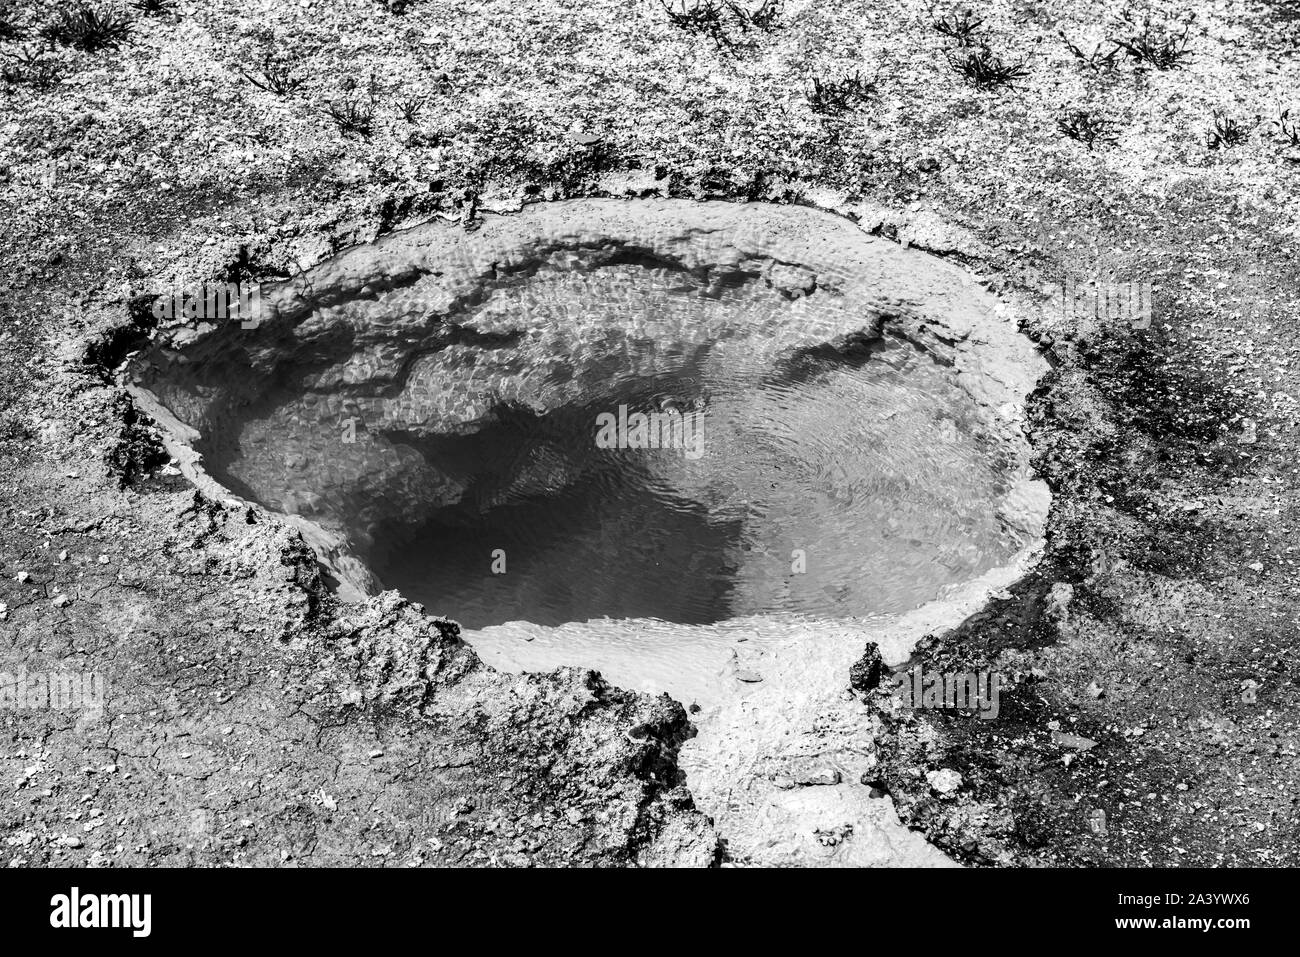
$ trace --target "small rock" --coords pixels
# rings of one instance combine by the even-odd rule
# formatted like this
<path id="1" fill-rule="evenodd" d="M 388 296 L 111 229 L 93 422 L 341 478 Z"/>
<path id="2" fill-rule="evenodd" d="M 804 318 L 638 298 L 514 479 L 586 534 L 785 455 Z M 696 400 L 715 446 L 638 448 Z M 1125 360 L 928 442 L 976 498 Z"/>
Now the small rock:
<path id="1" fill-rule="evenodd" d="M 1105 690 L 1096 681 L 1092 681 L 1085 687 L 1084 691 L 1091 699 L 1102 699 L 1105 695 Z"/>
<path id="2" fill-rule="evenodd" d="M 566 812 L 566 817 L 571 825 L 578 825 L 584 820 L 584 816 L 581 811 L 575 808 L 569 808 Z"/>
<path id="3" fill-rule="evenodd" d="M 58 560 L 62 562 L 68 560 L 68 553 L 66 550 L 62 550 L 58 556 Z"/>
<path id="4" fill-rule="evenodd" d="M 772 780 L 773 785 L 778 788 L 784 790 L 792 789 L 797 786 L 797 782 L 791 777 L 784 775 L 777 775 Z"/>
<path id="5" fill-rule="evenodd" d="M 954 770 L 945 768 L 926 772 L 926 779 L 932 789 L 938 793 L 946 795 L 953 793 L 963 784 L 962 776 Z"/>
<path id="6" fill-rule="evenodd" d="M 860 783 L 870 788 L 868 798 L 875 799 L 881 799 L 888 796 L 888 790 L 884 784 L 869 771 L 863 773 L 860 778 Z"/>
<path id="7" fill-rule="evenodd" d="M 748 683 L 757 683 L 763 680 L 762 676 L 755 672 L 750 670 L 739 670 L 736 674 L 737 680 Z"/>
<path id="8" fill-rule="evenodd" d="M 52 601 L 53 606 L 61 608 L 70 604 L 70 600 L 65 594 L 58 594 Z"/>
<path id="9" fill-rule="evenodd" d="M 1088 750 L 1096 746 L 1097 742 L 1088 738 L 1059 731 L 1052 731 L 1052 743 L 1062 747 L 1083 751 Z"/>
<path id="10" fill-rule="evenodd" d="M 25 583 L 30 580 L 30 575 L 27 571 L 22 571 L 17 573 L 16 578 L 17 582 L 21 583 Z"/>
<path id="11" fill-rule="evenodd" d="M 1046 615 L 1063 623 L 1069 620 L 1069 606 L 1073 599 L 1074 591 L 1072 584 L 1062 582 L 1058 582 L 1053 584 L 1047 597 Z"/>
<path id="12" fill-rule="evenodd" d="M 109 556 L 105 554 L 98 555 L 98 563 L 102 565 L 107 565 L 110 561 Z"/>
<path id="13" fill-rule="evenodd" d="M 849 676 L 850 687 L 859 692 L 864 692 L 878 687 L 885 671 L 883 659 L 875 642 L 868 642 L 860 659 L 851 667 Z"/>
<path id="14" fill-rule="evenodd" d="M 826 768 L 798 776 L 797 783 L 806 786 L 831 786 L 839 784 L 841 780 L 840 772 L 834 769 Z"/>

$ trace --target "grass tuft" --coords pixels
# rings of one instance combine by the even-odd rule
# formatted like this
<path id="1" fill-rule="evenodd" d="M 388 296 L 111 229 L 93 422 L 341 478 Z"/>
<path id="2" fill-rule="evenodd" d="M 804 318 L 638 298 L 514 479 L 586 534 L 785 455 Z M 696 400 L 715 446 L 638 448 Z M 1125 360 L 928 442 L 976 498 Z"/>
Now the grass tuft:
<path id="1" fill-rule="evenodd" d="M 132 5 L 134 9 L 147 16 L 175 15 L 178 5 L 176 0 L 136 0 Z"/>
<path id="2" fill-rule="evenodd" d="M 301 87 L 303 80 L 294 76 L 289 66 L 276 59 L 268 52 L 264 57 L 260 68 L 256 74 L 243 70 L 239 71 L 251 84 L 263 90 L 283 97 L 292 94 Z"/>
<path id="3" fill-rule="evenodd" d="M 378 102 L 378 96 L 372 82 L 369 94 L 364 96 L 356 95 L 332 102 L 326 106 L 324 111 L 344 135 L 352 135 L 364 140 L 369 140 L 374 131 L 374 124 Z"/>
<path id="4" fill-rule="evenodd" d="M 110 12 L 102 15 L 89 6 L 83 6 L 78 9 L 65 7 L 60 10 L 56 22 L 45 27 L 41 35 L 51 42 L 71 47 L 89 53 L 105 50 L 115 50 L 125 43 L 129 43 L 133 29 L 129 19 L 124 15 Z"/>
<path id="5" fill-rule="evenodd" d="M 876 92 L 873 84 L 862 79 L 860 72 L 836 81 L 823 81 L 819 78 L 813 78 L 813 90 L 808 96 L 809 104 L 814 112 L 827 115 L 839 114 L 849 111 L 856 105 L 870 98 Z"/>
<path id="6" fill-rule="evenodd" d="M 396 106 L 398 113 L 404 121 L 410 124 L 416 123 L 427 101 L 424 97 L 410 96 L 397 102 Z"/>
<path id="7" fill-rule="evenodd" d="M 1300 126 L 1290 118 L 1290 109 L 1281 111 L 1277 119 L 1270 122 L 1275 131 L 1274 136 L 1277 141 L 1292 147 L 1300 147 Z"/>
<path id="8" fill-rule="evenodd" d="M 955 12 L 941 19 L 932 21 L 931 28 L 941 35 L 957 42 L 959 46 L 968 47 L 976 45 L 976 35 L 984 21 L 973 16 L 973 11 L 968 9 L 958 16 Z"/>
<path id="9" fill-rule="evenodd" d="M 1206 144 L 1209 149 L 1213 150 L 1230 148 L 1243 144 L 1248 140 L 1252 126 L 1240 122 L 1234 118 L 1221 117 L 1216 115 L 1213 126 L 1207 134 Z"/>
<path id="10" fill-rule="evenodd" d="M 1115 122 L 1082 110 L 1069 110 L 1057 120 L 1058 130 L 1068 137 L 1086 145 L 1091 152 L 1095 144 L 1113 145 L 1119 139 L 1114 131 Z"/>
<path id="11" fill-rule="evenodd" d="M 1187 48 L 1187 38 L 1188 28 L 1184 28 L 1181 34 L 1173 35 L 1160 28 L 1152 28 L 1149 19 L 1144 19 L 1139 32 L 1132 33 L 1128 38 L 1112 38 L 1112 42 L 1118 45 L 1128 57 L 1142 66 L 1149 66 L 1162 71 L 1175 69 L 1183 65 L 1193 55 Z"/>
<path id="12" fill-rule="evenodd" d="M 1109 51 L 1103 54 L 1101 44 L 1096 45 L 1091 53 L 1085 54 L 1082 49 L 1068 39 L 1064 31 L 1057 31 L 1066 47 L 1075 58 L 1079 64 L 1098 73 L 1115 69 L 1118 56 L 1123 48 L 1112 40 L 1113 45 Z"/>
<path id="13" fill-rule="evenodd" d="M 764 0 L 755 7 L 732 0 L 660 0 L 660 4 L 673 25 L 690 33 L 708 37 L 720 51 L 733 52 L 755 46 L 754 42 L 736 36 L 729 30 L 729 26 L 738 26 L 743 35 L 753 30 L 770 34 L 781 26 L 782 0 Z"/>
<path id="14" fill-rule="evenodd" d="M 1006 63 L 986 47 L 982 47 L 957 56 L 950 53 L 945 54 L 950 65 L 970 83 L 978 89 L 991 90 L 1002 87 L 1013 87 L 1016 81 L 1023 79 L 1029 75 L 1024 63 Z"/>

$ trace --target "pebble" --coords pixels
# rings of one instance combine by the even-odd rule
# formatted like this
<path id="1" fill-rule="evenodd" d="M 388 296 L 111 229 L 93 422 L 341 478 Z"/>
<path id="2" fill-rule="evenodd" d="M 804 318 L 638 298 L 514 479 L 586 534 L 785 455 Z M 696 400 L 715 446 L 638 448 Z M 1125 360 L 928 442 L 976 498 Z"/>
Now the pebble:
<path id="1" fill-rule="evenodd" d="M 932 789 L 940 794 L 950 794 L 956 791 L 963 783 L 962 776 L 954 770 L 945 768 L 926 772 L 926 779 Z"/>

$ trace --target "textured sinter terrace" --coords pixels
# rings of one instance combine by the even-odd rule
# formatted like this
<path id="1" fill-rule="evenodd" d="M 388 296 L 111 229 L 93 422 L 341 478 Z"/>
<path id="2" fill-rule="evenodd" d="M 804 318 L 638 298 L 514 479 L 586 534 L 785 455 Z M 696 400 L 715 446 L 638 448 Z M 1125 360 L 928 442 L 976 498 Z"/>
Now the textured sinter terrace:
<path id="1" fill-rule="evenodd" d="M 533 206 L 514 216 L 490 216 L 474 231 L 435 222 L 348 251 L 265 294 L 263 322 L 249 330 L 234 322 L 170 328 L 134 370 L 137 395 L 171 430 L 188 473 L 290 517 L 315 545 L 348 597 L 391 586 L 468 626 L 467 636 L 489 662 L 507 667 L 590 666 L 639 687 L 705 697 L 695 677 L 711 671 L 740 628 L 768 638 L 817 622 L 907 612 L 1009 561 L 1039 536 L 1045 496 L 1029 476 L 1017 415 L 1040 362 L 967 275 L 943 262 L 862 234 L 848 219 L 803 208 L 673 201 L 586 200 Z M 659 448 L 637 448 L 636 413 L 672 427 Z M 617 421 L 615 448 L 596 440 L 601 422 Z"/>

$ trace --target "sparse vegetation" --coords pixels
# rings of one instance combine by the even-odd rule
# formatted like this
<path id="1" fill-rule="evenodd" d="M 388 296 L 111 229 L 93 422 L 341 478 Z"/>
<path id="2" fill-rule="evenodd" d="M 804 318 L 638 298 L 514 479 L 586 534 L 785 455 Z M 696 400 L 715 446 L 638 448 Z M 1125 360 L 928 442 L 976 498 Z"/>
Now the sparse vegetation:
<path id="1" fill-rule="evenodd" d="M 1116 66 L 1118 56 L 1123 49 L 1118 43 L 1113 43 L 1110 50 L 1102 54 L 1102 44 L 1096 45 L 1091 53 L 1085 54 L 1080 47 L 1069 40 L 1064 31 L 1057 31 L 1066 47 L 1081 65 L 1098 73 L 1113 70 Z"/>
<path id="2" fill-rule="evenodd" d="M 1147 18 L 1142 24 L 1140 30 L 1127 38 L 1112 38 L 1113 42 L 1130 58 L 1142 66 L 1149 66 L 1161 71 L 1179 68 L 1192 54 L 1187 48 L 1188 28 L 1184 27 L 1182 33 L 1175 36 L 1159 28 L 1153 28 Z"/>
<path id="3" fill-rule="evenodd" d="M 729 2 L 728 6 L 732 13 L 743 26 L 755 28 L 766 33 L 772 32 L 780 26 L 779 18 L 781 13 L 781 0 L 765 0 L 757 6 L 752 8 L 733 2 Z"/>
<path id="4" fill-rule="evenodd" d="M 159 16 L 176 14 L 177 0 L 135 0 L 132 7 L 146 16 Z"/>
<path id="5" fill-rule="evenodd" d="M 62 75 L 61 66 L 44 51 L 26 48 L 16 53 L 2 53 L 5 62 L 0 69 L 0 75 L 6 83 L 26 85 L 38 90 L 48 90 L 58 83 Z"/>
<path id="6" fill-rule="evenodd" d="M 836 114 L 848 111 L 874 94 L 874 85 L 862 79 L 860 72 L 837 81 L 823 81 L 819 78 L 813 78 L 813 89 L 808 98 L 810 106 L 814 112 L 822 114 Z"/>
<path id="7" fill-rule="evenodd" d="M 959 16 L 955 13 L 931 22 L 932 29 L 949 39 L 956 41 L 960 46 L 967 47 L 976 45 L 975 41 L 976 35 L 983 23 L 982 19 L 974 17 L 973 12 L 968 9 Z"/>
<path id="8" fill-rule="evenodd" d="M 716 0 L 681 0 L 675 6 L 673 0 L 660 0 L 662 6 L 672 24 L 686 31 L 707 36 L 720 46 L 730 45 L 725 33 L 723 14 L 725 9 L 724 5 Z"/>
<path id="9" fill-rule="evenodd" d="M 424 97 L 412 96 L 401 100 L 396 104 L 398 113 L 405 122 L 413 124 L 417 121 L 427 101 Z"/>
<path id="10" fill-rule="evenodd" d="M 1244 124 L 1234 118 L 1221 117 L 1216 115 L 1213 126 L 1207 135 L 1207 147 L 1212 150 L 1235 147 L 1247 141 L 1249 136 L 1252 125 Z"/>
<path id="11" fill-rule="evenodd" d="M 766 0 L 754 7 L 729 0 L 659 0 L 671 23 L 688 32 L 709 37 L 719 50 L 732 51 L 749 44 L 728 33 L 728 23 L 738 25 L 743 33 L 753 29 L 765 33 L 771 33 L 780 26 L 781 0 Z"/>
<path id="12" fill-rule="evenodd" d="M 1083 110 L 1069 110 L 1057 120 L 1057 128 L 1069 138 L 1085 144 L 1091 152 L 1096 143 L 1114 144 L 1118 138 L 1114 131 L 1115 122 Z"/>
<path id="13" fill-rule="evenodd" d="M 267 52 L 263 58 L 262 64 L 256 74 L 240 70 L 241 75 L 256 87 L 279 96 L 289 96 L 301 87 L 303 80 L 294 76 L 289 65 L 281 62 Z"/>
<path id="14" fill-rule="evenodd" d="M 346 135 L 354 135 L 362 139 L 369 139 L 372 135 L 377 104 L 377 100 L 373 92 L 366 97 L 353 96 L 330 103 L 325 109 L 326 114 L 332 119 L 339 130 Z"/>
<path id="15" fill-rule="evenodd" d="M 949 64 L 969 82 L 978 89 L 990 90 L 1005 86 L 1013 86 L 1015 82 L 1030 75 L 1023 62 L 1008 64 L 986 47 L 982 47 L 957 56 L 950 53 L 946 54 Z"/>
<path id="16" fill-rule="evenodd" d="M 89 53 L 105 50 L 115 50 L 130 40 L 133 29 L 129 19 L 123 14 L 113 13 L 101 14 L 87 5 L 74 10 L 69 7 L 62 8 L 55 23 L 49 25 L 42 30 L 42 36 L 52 43 L 68 46 Z"/>
<path id="17" fill-rule="evenodd" d="M 1292 147 L 1300 147 L 1300 126 L 1290 119 L 1290 109 L 1281 111 L 1277 119 L 1273 120 L 1271 125 L 1274 127 L 1276 140 Z"/>

